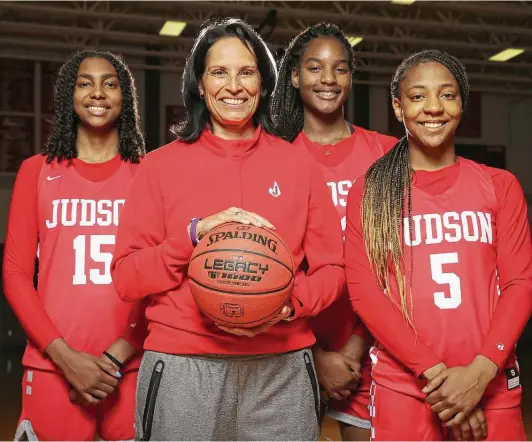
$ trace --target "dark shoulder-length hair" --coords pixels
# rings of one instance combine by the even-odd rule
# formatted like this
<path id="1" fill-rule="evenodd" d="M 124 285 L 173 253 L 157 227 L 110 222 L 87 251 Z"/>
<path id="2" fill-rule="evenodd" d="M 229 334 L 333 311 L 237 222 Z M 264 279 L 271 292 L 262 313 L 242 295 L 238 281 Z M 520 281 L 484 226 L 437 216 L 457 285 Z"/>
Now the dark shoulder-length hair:
<path id="1" fill-rule="evenodd" d="M 248 47 L 252 49 L 256 57 L 261 80 L 261 95 L 259 105 L 253 117 L 255 124 L 260 124 L 265 131 L 276 136 L 277 132 L 270 118 L 269 112 L 270 98 L 275 86 L 277 75 L 275 60 L 262 38 L 254 31 L 252 27 L 240 19 L 227 18 L 208 25 L 201 30 L 187 59 L 182 78 L 182 96 L 186 111 L 186 118 L 172 127 L 171 131 L 179 140 L 189 143 L 195 142 L 200 136 L 206 125 L 212 128 L 210 120 L 210 114 L 205 103 L 205 100 L 201 99 L 198 84 L 204 72 L 207 53 L 214 43 L 220 39 L 228 37 L 237 37 Z"/>

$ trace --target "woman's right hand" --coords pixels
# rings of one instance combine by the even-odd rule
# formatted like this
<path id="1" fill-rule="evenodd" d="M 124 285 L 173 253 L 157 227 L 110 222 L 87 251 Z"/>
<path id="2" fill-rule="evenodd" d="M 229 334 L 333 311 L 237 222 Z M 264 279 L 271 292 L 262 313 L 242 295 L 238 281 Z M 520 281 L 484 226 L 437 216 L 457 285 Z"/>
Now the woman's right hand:
<path id="1" fill-rule="evenodd" d="M 231 207 L 223 211 L 207 217 L 200 220 L 196 227 L 196 234 L 198 239 L 200 239 L 213 229 L 225 223 L 231 222 L 235 222 L 248 225 L 251 224 L 260 227 L 266 227 L 273 230 L 275 229 L 274 225 L 258 214 L 235 207 Z"/>
<path id="2" fill-rule="evenodd" d="M 313 352 L 316 370 L 319 382 L 322 387 L 326 392 L 328 397 L 333 399 L 340 400 L 347 398 L 357 387 L 361 377 L 360 371 L 361 367 L 360 362 L 338 352 L 333 352 L 325 351 L 316 347 Z"/>
<path id="3" fill-rule="evenodd" d="M 106 362 L 101 359 L 82 352 L 78 352 L 73 350 L 73 354 L 69 356 L 67 363 L 60 367 L 68 381 L 72 386 L 82 397 L 88 404 L 95 404 L 104 399 L 113 392 L 118 384 L 118 380 L 114 375 L 116 371 L 112 364 Z"/>
<path id="4" fill-rule="evenodd" d="M 451 428 L 455 441 L 468 441 L 473 440 L 477 441 L 484 440 L 487 436 L 488 431 L 486 418 L 482 409 L 479 407 L 475 409 L 464 419 L 460 425 L 452 426 Z"/>

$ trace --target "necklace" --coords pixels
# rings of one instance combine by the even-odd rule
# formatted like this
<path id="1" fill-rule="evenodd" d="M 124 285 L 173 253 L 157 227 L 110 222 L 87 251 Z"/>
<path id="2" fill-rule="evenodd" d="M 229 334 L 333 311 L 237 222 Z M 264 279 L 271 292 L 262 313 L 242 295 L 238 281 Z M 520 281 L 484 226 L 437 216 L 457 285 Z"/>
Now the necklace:
<path id="1" fill-rule="evenodd" d="M 345 121 L 345 126 L 341 133 L 338 137 L 333 140 L 333 142 L 325 145 L 321 143 L 317 143 L 312 140 L 307 135 L 307 137 L 312 143 L 316 147 L 323 152 L 324 155 L 329 155 L 332 153 L 332 149 L 336 146 L 338 142 L 344 139 L 349 137 L 351 134 L 350 125 L 346 122 Z M 346 132 L 345 132 L 347 128 L 347 136 L 345 136 Z"/>

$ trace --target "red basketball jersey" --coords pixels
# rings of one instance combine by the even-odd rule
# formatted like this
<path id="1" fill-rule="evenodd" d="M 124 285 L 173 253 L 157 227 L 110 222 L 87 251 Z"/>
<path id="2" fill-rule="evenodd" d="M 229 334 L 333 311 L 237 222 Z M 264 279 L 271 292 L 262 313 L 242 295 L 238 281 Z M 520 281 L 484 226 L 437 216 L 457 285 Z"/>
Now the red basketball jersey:
<path id="1" fill-rule="evenodd" d="M 412 187 L 412 216 L 411 227 L 407 217 L 404 222 L 405 260 L 405 269 L 412 285 L 413 323 L 419 338 L 451 367 L 469 364 L 479 351 L 491 325 L 491 318 L 499 300 L 500 294 L 496 262 L 497 256 L 497 226 L 495 222 L 499 204 L 489 169 L 472 161 L 461 158 L 456 166 L 459 170 L 455 183 L 441 195 L 431 195 L 415 186 L 415 178 Z M 421 389 L 426 384 L 416 378 L 383 349 L 372 351 L 373 368 L 372 375 L 377 383 L 393 390 L 424 399 Z M 506 371 L 514 370 L 517 374 L 515 351 L 509 357 L 504 371 L 491 382 L 481 402 L 487 408 L 500 408 L 516 406 L 520 403 L 521 389 L 515 375 L 512 382 Z M 400 301 L 394 277 L 390 277 L 391 297 L 396 302 Z M 413 259 L 413 274 L 409 273 L 411 254 Z"/>
<path id="2" fill-rule="evenodd" d="M 138 304 L 127 304 L 120 300 L 112 283 L 110 269 L 120 214 L 138 165 L 120 161 L 120 165 L 110 177 L 102 181 L 90 181 L 79 174 L 69 161 L 53 161 L 50 165 L 43 162 L 38 182 L 38 207 L 39 257 L 38 294 L 49 317 L 67 343 L 74 349 L 98 356 L 130 327 L 135 327 L 140 312 Z M 55 366 L 29 341 L 23 360 L 23 365 L 48 370 L 55 370 Z M 139 356 L 127 365 L 128 369 L 139 365 Z"/>
<path id="3" fill-rule="evenodd" d="M 346 223 L 346 212 L 347 196 L 352 185 L 359 177 L 363 176 L 372 164 L 391 149 L 397 142 L 396 138 L 376 133 L 357 126 L 349 137 L 333 145 L 320 146 L 314 143 L 301 131 L 292 144 L 306 149 L 317 159 L 331 194 L 332 201 L 337 210 L 343 231 L 345 231 Z M 341 298 L 317 316 L 311 319 L 313 329 L 321 346 L 329 350 L 339 350 L 347 341 L 352 334 L 355 317 L 346 292 Z"/>

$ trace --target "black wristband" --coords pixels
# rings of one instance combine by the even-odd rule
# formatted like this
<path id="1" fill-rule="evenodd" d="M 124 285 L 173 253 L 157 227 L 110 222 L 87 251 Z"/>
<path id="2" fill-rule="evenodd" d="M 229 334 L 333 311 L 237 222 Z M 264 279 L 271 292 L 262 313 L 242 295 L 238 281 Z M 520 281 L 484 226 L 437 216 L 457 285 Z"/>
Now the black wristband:
<path id="1" fill-rule="evenodd" d="M 116 365 L 120 369 L 122 369 L 123 365 L 124 364 L 119 361 L 112 355 L 106 351 L 104 351 L 103 354 L 104 355 Z"/>

